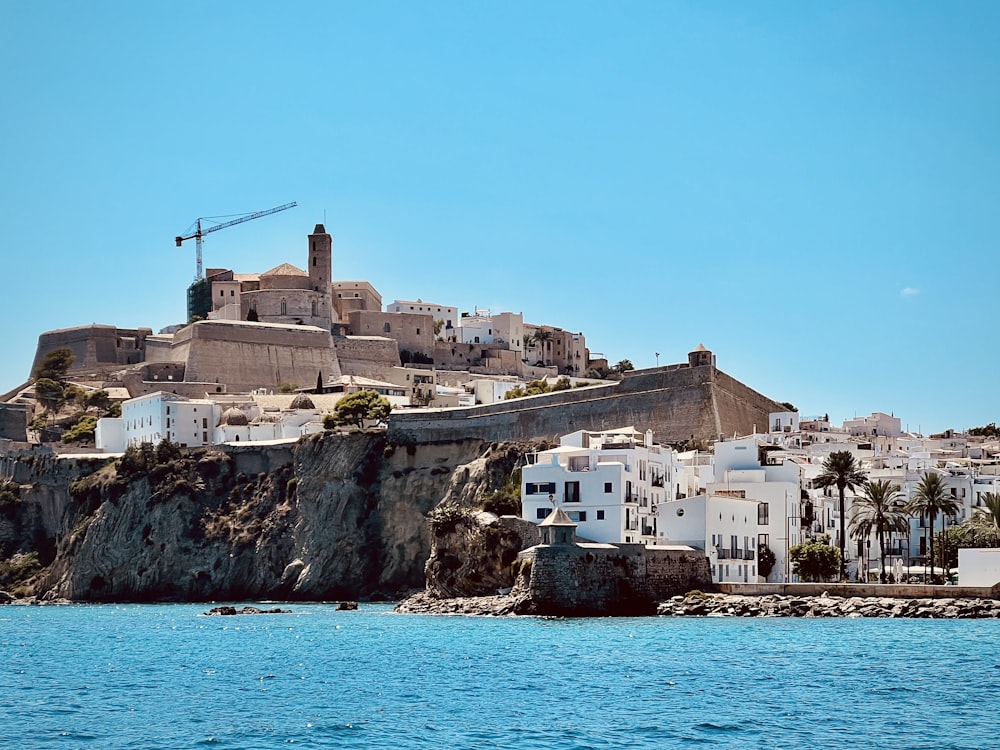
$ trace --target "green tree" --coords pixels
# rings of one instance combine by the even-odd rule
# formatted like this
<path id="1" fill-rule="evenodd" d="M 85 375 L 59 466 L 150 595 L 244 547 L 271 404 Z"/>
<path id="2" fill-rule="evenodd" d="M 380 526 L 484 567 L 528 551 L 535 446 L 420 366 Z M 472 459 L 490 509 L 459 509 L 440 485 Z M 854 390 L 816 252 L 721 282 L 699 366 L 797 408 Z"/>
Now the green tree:
<path id="1" fill-rule="evenodd" d="M 102 389 L 88 393 L 86 400 L 86 407 L 95 409 L 99 416 L 102 412 L 107 415 L 111 407 L 111 401 L 108 392 Z"/>
<path id="2" fill-rule="evenodd" d="M 794 546 L 789 549 L 789 554 L 792 564 L 792 572 L 799 576 L 802 580 L 810 582 L 823 582 L 831 580 L 838 575 L 838 571 L 842 570 L 841 557 L 839 550 L 831 545 L 829 535 L 822 535 L 815 540 L 810 540 Z"/>
<path id="3" fill-rule="evenodd" d="M 1000 437 L 1000 430 L 994 422 L 992 422 L 984 426 L 971 428 L 967 431 L 969 435 L 989 437 Z"/>
<path id="4" fill-rule="evenodd" d="M 334 414 L 339 424 L 352 424 L 363 428 L 365 420 L 385 421 L 393 407 L 386 397 L 382 396 L 373 390 L 363 390 L 345 396 L 336 403 L 334 410 Z"/>
<path id="5" fill-rule="evenodd" d="M 65 400 L 65 394 L 63 385 L 59 381 L 49 378 L 39 378 L 34 385 L 35 398 L 47 411 L 54 412 L 61 408 Z"/>
<path id="6" fill-rule="evenodd" d="M 776 561 L 776 557 L 774 553 L 767 544 L 758 544 L 758 559 L 757 568 L 760 575 L 766 579 L 772 570 Z"/>
<path id="7" fill-rule="evenodd" d="M 907 511 L 913 515 L 926 515 L 929 520 L 928 529 L 930 533 L 929 552 L 932 568 L 934 557 L 934 521 L 939 514 L 942 518 L 942 531 L 944 531 L 946 516 L 955 517 L 960 507 L 958 501 L 950 495 L 941 475 L 934 472 L 927 471 L 923 475 L 907 506 Z"/>
<path id="8" fill-rule="evenodd" d="M 75 443 L 89 443 L 94 441 L 97 422 L 96 416 L 83 414 L 74 426 L 69 429 L 62 435 L 61 440 L 64 444 Z"/>
<path id="9" fill-rule="evenodd" d="M 33 375 L 37 379 L 50 379 L 58 381 L 62 381 L 75 359 L 71 350 L 67 348 L 59 348 L 50 352 L 45 356 Z"/>
<path id="10" fill-rule="evenodd" d="M 837 487 L 839 498 L 840 535 L 839 539 L 840 559 L 841 568 L 840 575 L 841 580 L 845 579 L 846 539 L 845 504 L 845 489 L 854 490 L 856 486 L 862 485 L 866 480 L 866 476 L 850 451 L 832 451 L 823 464 L 821 473 L 813 480 L 813 484 L 818 487 L 825 488 L 833 486 Z"/>
<path id="11" fill-rule="evenodd" d="M 966 534 L 968 546 L 979 547 L 1000 547 L 1000 493 L 988 492 L 982 495 L 983 506 L 975 509 L 973 515 L 961 524 Z"/>
<path id="12" fill-rule="evenodd" d="M 539 346 L 539 361 L 546 364 L 545 353 L 545 347 L 547 343 L 551 348 L 551 342 L 554 337 L 553 331 L 540 328 L 532 335 L 532 342 Z"/>
<path id="13" fill-rule="evenodd" d="M 633 363 L 628 359 L 621 360 L 612 367 L 612 370 L 620 375 L 624 375 L 625 372 L 630 371 L 635 369 Z"/>
<path id="14" fill-rule="evenodd" d="M 433 332 L 435 337 L 441 338 L 441 332 L 443 329 L 445 324 L 445 320 L 439 319 L 433 321 Z"/>
<path id="15" fill-rule="evenodd" d="M 908 517 L 904 509 L 899 485 L 893 484 L 886 480 L 878 480 L 874 482 L 866 481 L 861 487 L 861 494 L 854 502 L 855 513 L 850 522 L 849 527 L 852 536 L 862 542 L 868 540 L 872 532 L 876 534 L 880 550 L 880 582 L 886 583 L 886 552 L 885 537 L 887 533 L 904 532 L 909 528 Z"/>

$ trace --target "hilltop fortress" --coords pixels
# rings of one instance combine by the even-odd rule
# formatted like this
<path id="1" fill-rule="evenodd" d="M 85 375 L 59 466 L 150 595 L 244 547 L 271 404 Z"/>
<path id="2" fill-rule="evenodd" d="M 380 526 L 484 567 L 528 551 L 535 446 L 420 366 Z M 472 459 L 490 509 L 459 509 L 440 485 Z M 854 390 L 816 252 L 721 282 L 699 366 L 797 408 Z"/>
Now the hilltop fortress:
<path id="1" fill-rule="evenodd" d="M 262 274 L 241 274 L 228 269 L 211 269 L 187 290 L 189 323 L 154 334 L 151 328 L 124 329 L 98 324 L 46 332 L 40 336 L 32 371 L 54 350 L 67 347 L 75 357 L 68 377 L 135 397 L 160 392 L 201 399 L 260 390 L 310 390 L 320 394 L 332 384 L 354 378 L 403 392 L 409 405 L 429 408 L 395 408 L 390 420 L 390 435 L 404 441 L 447 440 L 473 436 L 489 440 L 548 439 L 575 429 L 601 429 L 624 424 L 644 424 L 664 442 L 714 441 L 724 434 L 745 433 L 767 425 L 769 413 L 788 410 L 716 368 L 715 356 L 701 345 L 689 354 L 687 362 L 626 373 L 622 381 L 603 381 L 593 373 L 607 370 L 607 360 L 592 358 L 583 335 L 552 326 L 525 324 L 520 313 L 458 312 L 458 308 L 415 300 L 394 302 L 383 312 L 381 296 L 368 281 L 333 281 L 331 236 L 320 223 L 307 238 L 306 271 L 285 262 Z M 585 374 L 590 386 L 505 401 L 502 393 L 522 381 L 564 375 L 575 382 Z M 471 387 L 477 381 L 493 384 L 487 389 Z M 469 393 L 463 398 L 453 395 L 464 388 Z"/>

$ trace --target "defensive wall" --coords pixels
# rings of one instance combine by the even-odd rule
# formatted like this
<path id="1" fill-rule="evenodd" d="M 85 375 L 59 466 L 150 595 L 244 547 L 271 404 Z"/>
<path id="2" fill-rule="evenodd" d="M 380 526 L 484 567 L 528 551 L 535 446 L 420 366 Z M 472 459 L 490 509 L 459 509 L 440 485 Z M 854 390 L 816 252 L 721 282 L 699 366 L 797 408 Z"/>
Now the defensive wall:
<path id="1" fill-rule="evenodd" d="M 751 433 L 755 425 L 766 430 L 770 413 L 785 410 L 783 406 L 753 390 L 711 365 L 693 367 L 674 365 L 627 373 L 625 378 L 617 383 L 573 389 L 481 406 L 446 410 L 423 410 L 389 415 L 389 439 L 398 442 L 433 440 L 455 440 L 474 437 L 488 441 L 549 440 L 580 429 L 601 430 L 633 425 L 640 429 L 652 429 L 658 441 L 668 444 L 694 439 L 715 441 L 722 435 Z"/>
<path id="2" fill-rule="evenodd" d="M 262 387 L 278 389 L 283 383 L 306 388 L 315 385 L 320 375 L 325 383 L 329 377 L 339 377 L 341 373 L 331 334 L 326 330 L 309 326 L 286 326 L 276 324 L 212 320 L 196 322 L 174 333 L 171 361 L 185 361 L 185 381 L 223 384 L 230 391 L 240 392 Z"/>
<path id="3" fill-rule="evenodd" d="M 333 344 L 343 374 L 380 380 L 387 380 L 393 368 L 400 365 L 398 345 L 395 339 L 378 336 L 333 336 Z"/>
<path id="4" fill-rule="evenodd" d="M 657 602 L 696 589 L 703 589 L 711 585 L 711 573 L 708 560 L 702 551 L 648 548 L 640 544 L 598 545 L 579 544 L 537 545 L 519 553 L 523 571 L 531 563 L 526 582 L 523 572 L 515 585 L 514 594 L 527 594 L 531 601 L 531 611 L 536 614 L 556 615 L 621 614 L 655 614 Z"/>
<path id="5" fill-rule="evenodd" d="M 27 429 L 30 413 L 29 407 L 25 404 L 0 404 L 0 438 L 18 442 L 27 442 Z"/>
<path id="6" fill-rule="evenodd" d="M 35 372 L 46 356 L 56 349 L 66 348 L 72 352 L 74 358 L 68 372 L 72 374 L 102 372 L 119 368 L 124 365 L 136 364 L 145 360 L 145 339 L 152 334 L 152 328 L 122 329 L 109 325 L 94 324 L 90 325 L 63 329 L 41 333 L 30 373 Z"/>

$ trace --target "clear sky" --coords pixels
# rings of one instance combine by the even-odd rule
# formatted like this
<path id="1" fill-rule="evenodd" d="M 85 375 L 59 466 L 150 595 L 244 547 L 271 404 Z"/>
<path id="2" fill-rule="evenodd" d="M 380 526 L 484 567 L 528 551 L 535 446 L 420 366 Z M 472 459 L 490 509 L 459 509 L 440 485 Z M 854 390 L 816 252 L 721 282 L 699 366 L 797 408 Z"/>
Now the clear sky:
<path id="1" fill-rule="evenodd" d="M 1000 419 L 997 285 L 1000 211 L 1000 2 L 372 2 L 0 2 L 0 167 L 4 316 L 0 393 L 26 380 L 40 332 L 93 323 L 158 329 L 185 320 L 185 291 L 195 273 L 194 244 L 172 241 L 198 217 L 245 213 L 297 200 L 298 208 L 209 235 L 205 241 L 205 265 L 258 273 L 284 262 L 305 266 L 306 235 L 323 220 L 334 239 L 334 279 L 369 279 L 384 297 L 524 313 L 525 320 L 585 332 L 590 350 L 643 367 L 681 361 L 700 341 L 716 353 L 719 367 L 768 396 L 837 421 L 876 410 L 895 413 L 912 429 L 965 428 Z"/>

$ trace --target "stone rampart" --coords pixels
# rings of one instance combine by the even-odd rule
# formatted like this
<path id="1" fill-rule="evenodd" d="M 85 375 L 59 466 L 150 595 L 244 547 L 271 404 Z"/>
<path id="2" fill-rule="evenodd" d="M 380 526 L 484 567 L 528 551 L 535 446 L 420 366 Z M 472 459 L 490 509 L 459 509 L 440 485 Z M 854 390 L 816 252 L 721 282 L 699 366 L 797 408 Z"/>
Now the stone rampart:
<path id="1" fill-rule="evenodd" d="M 581 429 L 602 430 L 631 425 L 652 430 L 660 442 L 670 443 L 693 439 L 716 440 L 722 434 L 749 434 L 755 425 L 766 427 L 770 412 L 781 411 L 784 407 L 711 366 L 696 367 L 663 367 L 629 373 L 621 382 L 563 391 L 501 402 L 496 404 L 443 411 L 425 410 L 390 415 L 389 437 L 399 442 L 427 439 L 458 439 L 474 437 L 490 441 L 550 439 Z"/>
<path id="2" fill-rule="evenodd" d="M 222 321 L 200 321 L 175 333 L 174 347 L 186 348 L 185 379 L 189 381 L 225 384 L 232 391 L 247 391 L 260 387 L 277 388 L 285 384 L 301 387 L 313 386 L 320 375 L 324 381 L 331 377 L 339 377 L 341 372 L 330 333 L 325 330 L 308 326 L 284 326 L 271 324 Z"/>
<path id="3" fill-rule="evenodd" d="M 526 579 L 524 575 L 519 578 L 513 594 L 528 600 L 521 610 L 525 613 L 552 615 L 595 615 L 654 614 L 658 602 L 671 596 L 710 585 L 711 574 L 707 557 L 694 551 L 646 548 L 642 545 L 538 545 L 520 553 L 522 570 L 530 569 Z"/>
<path id="4" fill-rule="evenodd" d="M 0 438 L 24 443 L 27 439 L 27 429 L 30 411 L 26 404 L 0 404 Z"/>
<path id="5" fill-rule="evenodd" d="M 343 374 L 382 380 L 387 380 L 393 367 L 400 367 L 400 362 L 398 346 L 396 339 L 374 336 L 337 336 L 332 339 Z"/>
<path id="6" fill-rule="evenodd" d="M 153 333 L 149 328 L 121 329 L 109 325 L 93 324 L 92 325 L 61 329 L 42 333 L 39 337 L 31 372 L 34 373 L 47 355 L 57 349 L 66 348 L 72 352 L 74 359 L 68 371 L 70 375 L 76 374 L 105 372 L 124 365 L 135 364 L 144 360 L 145 338 Z"/>

